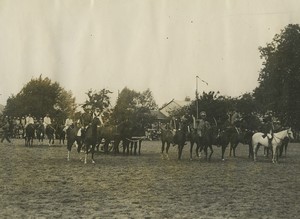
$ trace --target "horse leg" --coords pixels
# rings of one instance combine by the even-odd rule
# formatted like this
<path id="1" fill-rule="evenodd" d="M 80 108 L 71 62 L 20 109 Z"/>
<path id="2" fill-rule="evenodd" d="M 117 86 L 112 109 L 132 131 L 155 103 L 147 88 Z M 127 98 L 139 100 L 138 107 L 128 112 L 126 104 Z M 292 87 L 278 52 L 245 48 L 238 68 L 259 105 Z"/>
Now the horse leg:
<path id="1" fill-rule="evenodd" d="M 237 145 L 239 144 L 237 143 L 238 144 L 234 144 L 233 147 L 233 157 L 236 157 L 236 153 L 235 153 Z"/>
<path id="2" fill-rule="evenodd" d="M 251 142 L 249 145 L 249 151 L 248 158 L 253 158 L 253 150 Z"/>
<path id="3" fill-rule="evenodd" d="M 182 153 L 182 149 L 183 147 L 179 142 L 178 147 L 178 160 L 181 160 Z"/>
<path id="4" fill-rule="evenodd" d="M 225 145 L 226 144 L 222 145 L 222 161 L 226 160 L 224 158 L 225 151 L 227 146 Z"/>
<path id="5" fill-rule="evenodd" d="M 210 150 L 211 152 L 208 159 L 210 162 L 211 158 L 212 154 L 213 154 L 213 150 L 212 145 L 209 145 Z"/>
<path id="6" fill-rule="evenodd" d="M 229 157 L 231 157 L 232 151 L 232 143 L 230 141 L 229 146 L 229 155 L 228 153 Z"/>
<path id="7" fill-rule="evenodd" d="M 256 163 L 257 159 L 257 154 L 259 147 L 259 146 L 260 145 L 256 144 L 254 145 L 253 146 L 253 159 Z"/>
<path id="8" fill-rule="evenodd" d="M 161 159 L 164 159 L 164 155 L 165 145 L 165 141 L 162 140 L 161 153 Z"/>
<path id="9" fill-rule="evenodd" d="M 166 154 L 165 158 L 168 160 L 169 160 L 169 156 L 168 153 L 171 143 L 172 142 L 167 142 L 166 150 Z"/>
<path id="10" fill-rule="evenodd" d="M 94 155 L 96 143 L 94 143 L 91 147 L 91 155 L 92 163 L 95 164 L 94 157 Z"/>
<path id="11" fill-rule="evenodd" d="M 139 155 L 141 155 L 141 150 L 142 140 L 139 140 L 138 143 L 139 147 L 138 152 Z"/>
<path id="12" fill-rule="evenodd" d="M 138 142 L 134 142 L 134 153 L 132 154 L 137 155 L 137 152 Z"/>
<path id="13" fill-rule="evenodd" d="M 284 147 L 285 151 L 285 158 L 287 155 L 287 151 L 288 143 L 285 143 Z"/>
<path id="14" fill-rule="evenodd" d="M 190 160 L 194 159 L 192 158 L 193 148 L 194 143 L 195 142 L 191 141 L 190 146 Z"/>

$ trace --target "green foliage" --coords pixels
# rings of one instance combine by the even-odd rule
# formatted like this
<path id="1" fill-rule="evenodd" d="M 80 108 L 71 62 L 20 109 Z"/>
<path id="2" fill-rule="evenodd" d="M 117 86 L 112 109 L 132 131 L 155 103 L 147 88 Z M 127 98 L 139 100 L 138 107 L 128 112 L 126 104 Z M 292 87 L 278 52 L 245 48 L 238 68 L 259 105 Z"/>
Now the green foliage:
<path id="1" fill-rule="evenodd" d="M 300 81 L 300 26 L 297 24 L 290 24 L 282 30 L 280 34 L 275 35 L 272 42 L 266 45 L 266 47 L 260 47 L 259 50 L 261 54 L 261 58 L 264 60 L 262 69 L 261 70 L 259 78 L 259 86 L 254 91 L 254 96 L 260 105 L 262 110 L 263 111 L 272 110 L 284 123 L 296 127 L 300 125 L 300 97 L 299 99 L 300 89 L 299 83 Z"/>
<path id="2" fill-rule="evenodd" d="M 106 89 L 102 89 L 101 91 L 96 91 L 90 90 L 86 93 L 88 97 L 88 100 L 86 100 L 82 107 L 85 108 L 87 108 L 93 110 L 96 108 L 98 108 L 102 111 L 110 106 L 110 99 L 109 94 L 113 93 L 112 92 Z"/>
<path id="3" fill-rule="evenodd" d="M 151 115 L 150 111 L 153 107 L 157 106 L 149 89 L 141 93 L 128 89 L 126 86 L 120 93 L 115 107 L 112 114 L 112 120 L 117 124 L 125 121 L 129 122 L 133 126 L 139 125 L 143 127 L 146 127 L 154 121 L 154 117 Z"/>
<path id="4" fill-rule="evenodd" d="M 58 117 L 62 119 L 68 115 L 72 115 L 74 113 L 76 105 L 75 104 L 75 99 L 72 95 L 71 91 L 67 92 L 56 82 L 53 83 L 48 77 L 44 78 L 40 77 L 36 79 L 31 79 L 21 90 L 17 95 L 13 95 L 8 98 L 6 106 L 4 112 L 6 115 L 15 116 L 27 115 L 29 113 L 36 117 L 43 117 L 47 112 L 53 117 Z"/>

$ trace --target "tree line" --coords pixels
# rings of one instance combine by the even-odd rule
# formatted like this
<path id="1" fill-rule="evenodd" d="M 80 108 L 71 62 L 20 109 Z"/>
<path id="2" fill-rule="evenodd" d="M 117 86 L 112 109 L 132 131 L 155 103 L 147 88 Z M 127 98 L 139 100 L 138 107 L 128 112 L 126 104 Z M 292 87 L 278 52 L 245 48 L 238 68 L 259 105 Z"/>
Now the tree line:
<path id="1" fill-rule="evenodd" d="M 246 93 L 238 97 L 225 96 L 213 91 L 207 93 L 203 92 L 198 99 L 193 100 L 191 105 L 184 108 L 179 112 L 173 112 L 179 114 L 185 113 L 196 115 L 196 105 L 198 104 L 200 110 L 204 110 L 213 118 L 217 121 L 224 121 L 227 117 L 226 112 L 233 110 L 238 111 L 245 117 L 249 117 L 248 122 L 254 126 L 255 122 L 251 116 L 255 113 L 263 114 L 270 110 L 280 120 L 283 125 L 290 126 L 297 129 L 300 127 L 300 59 L 300 26 L 297 24 L 289 24 L 279 33 L 275 35 L 272 41 L 263 47 L 259 47 L 260 57 L 263 61 L 262 67 L 259 74 L 258 80 L 259 84 L 252 92 Z M 63 120 L 70 116 L 76 116 L 76 107 L 75 98 L 71 91 L 67 91 L 56 82 L 50 81 L 52 79 L 40 77 L 32 79 L 23 87 L 19 93 L 8 98 L 4 111 L 4 115 L 15 116 L 26 115 L 30 113 L 37 117 L 41 117 L 48 113 L 59 120 Z M 148 89 L 142 92 L 137 92 L 126 87 L 120 92 L 115 107 L 111 106 L 110 94 L 113 93 L 107 89 L 87 91 L 87 99 L 81 107 L 92 109 L 97 107 L 102 110 L 111 108 L 110 118 L 115 123 L 126 120 L 146 124 L 151 123 L 154 119 L 151 115 L 150 110 L 159 109 L 153 97 L 152 92 Z"/>

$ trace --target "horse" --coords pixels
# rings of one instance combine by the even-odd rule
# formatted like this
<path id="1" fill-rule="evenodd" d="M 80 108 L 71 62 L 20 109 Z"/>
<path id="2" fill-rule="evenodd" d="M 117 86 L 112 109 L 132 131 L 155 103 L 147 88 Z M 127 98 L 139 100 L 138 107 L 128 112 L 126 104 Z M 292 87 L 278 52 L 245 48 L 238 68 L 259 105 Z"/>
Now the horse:
<path id="1" fill-rule="evenodd" d="M 233 157 L 236 157 L 236 147 L 237 147 L 239 143 L 246 144 L 249 146 L 249 150 L 248 157 L 249 158 L 253 156 L 252 151 L 252 145 L 251 140 L 253 133 L 252 131 L 247 129 L 243 131 L 240 130 L 235 127 L 230 127 L 229 130 L 230 137 L 228 138 L 230 139 L 229 146 L 229 156 L 231 156 L 233 152 Z"/>
<path id="2" fill-rule="evenodd" d="M 173 138 L 174 136 L 173 132 L 169 129 L 162 129 L 161 132 L 161 140 L 162 144 L 161 151 L 161 155 L 162 159 L 169 159 L 168 153 L 171 143 L 173 143 Z M 166 149 L 165 147 L 166 144 Z"/>
<path id="3" fill-rule="evenodd" d="M 228 129 L 221 130 L 217 127 L 215 126 L 213 126 L 203 130 L 203 134 L 201 138 L 200 145 L 201 145 L 200 149 L 200 153 L 203 149 L 205 153 L 206 160 L 210 161 L 213 151 L 212 145 L 217 145 L 215 146 L 221 147 L 222 151 L 221 159 L 224 161 L 225 160 L 224 156 L 227 145 L 228 147 L 229 142 L 229 138 L 230 134 L 229 135 Z M 210 151 L 209 157 L 207 151 L 208 147 L 209 148 L 211 152 Z"/>
<path id="4" fill-rule="evenodd" d="M 290 140 L 290 139 L 286 137 L 287 138 L 284 138 L 280 147 L 279 153 L 279 157 L 282 157 L 283 153 L 283 149 L 285 153 L 285 158 L 287 154 L 287 147 Z"/>
<path id="5" fill-rule="evenodd" d="M 109 144 L 113 144 L 113 146 L 111 149 L 113 150 L 114 154 L 119 153 L 119 148 L 118 146 L 121 140 L 120 138 L 120 134 L 117 129 L 118 127 L 119 126 L 110 125 L 106 125 L 97 128 L 97 143 L 96 148 L 97 146 L 97 151 L 99 151 L 99 146 L 103 141 L 104 139 L 103 149 L 104 153 L 108 154 L 109 150 L 110 152 L 109 145 Z"/>
<path id="6" fill-rule="evenodd" d="M 294 139 L 292 131 L 290 127 L 289 129 L 284 130 L 273 134 L 273 138 L 271 144 L 273 154 L 272 158 L 272 162 L 275 163 L 279 162 L 278 161 L 278 156 L 277 158 L 278 152 L 277 150 L 287 136 L 290 139 Z M 253 135 L 252 138 L 253 153 L 254 155 L 253 159 L 256 163 L 257 157 L 257 152 L 260 146 L 261 145 L 265 147 L 269 147 L 268 137 L 264 135 L 266 134 L 259 132 Z"/>
<path id="7" fill-rule="evenodd" d="M 56 130 L 52 127 L 54 126 L 48 125 L 47 124 L 45 131 L 46 134 L 49 141 L 48 143 L 49 147 L 51 144 L 54 144 L 55 132 Z"/>
<path id="8" fill-rule="evenodd" d="M 26 128 L 25 129 L 26 136 L 25 137 L 25 146 L 31 146 L 33 145 L 33 141 L 35 132 L 35 129 L 33 124 L 28 124 Z"/>
<path id="9" fill-rule="evenodd" d="M 174 137 L 176 138 L 176 142 L 178 146 L 178 160 L 181 160 L 182 158 L 182 153 L 186 140 L 186 130 L 185 128 L 187 127 L 184 127 L 176 131 L 175 135 Z"/>
<path id="10" fill-rule="evenodd" d="M 141 153 L 141 148 L 143 137 L 145 137 L 145 129 L 141 126 L 143 125 L 135 125 L 131 130 L 131 135 L 132 137 L 130 138 L 131 144 L 130 153 L 136 155 L 138 154 L 139 156 Z M 138 149 L 138 153 L 137 151 Z"/>
<path id="11" fill-rule="evenodd" d="M 65 142 L 66 136 L 65 126 L 63 125 L 57 125 L 56 131 L 55 134 L 56 136 L 59 140 L 59 144 L 63 143 L 62 144 L 66 143 Z"/>
<path id="12" fill-rule="evenodd" d="M 176 143 L 178 146 L 178 160 L 181 160 L 182 158 L 182 153 L 184 146 L 186 143 L 187 132 L 187 127 L 186 125 L 182 125 L 182 126 L 180 129 L 176 130 L 175 134 L 169 129 L 162 129 L 161 134 L 162 147 L 161 151 L 161 155 L 162 159 L 169 159 L 168 153 L 171 143 L 172 143 L 174 147 Z M 165 149 L 165 144 L 167 144 L 166 148 Z M 166 154 L 164 154 L 164 151 L 166 151 Z"/>
<path id="13" fill-rule="evenodd" d="M 188 138 L 190 142 L 190 160 L 194 159 L 193 158 L 193 147 L 195 143 L 196 145 L 196 156 L 199 157 L 199 153 L 198 153 L 200 146 L 201 148 L 200 143 L 200 136 L 198 132 L 197 133 L 197 129 L 191 128 L 190 127 L 190 131 L 188 135 Z"/>
<path id="14" fill-rule="evenodd" d="M 36 136 L 38 140 L 39 144 L 42 144 L 44 139 L 45 132 L 44 125 L 42 124 L 38 124 L 36 128 Z"/>
<path id="15" fill-rule="evenodd" d="M 74 127 L 67 130 L 67 148 L 68 152 L 67 156 L 67 160 L 70 161 L 70 155 L 72 147 L 75 142 L 77 143 L 77 152 L 80 153 L 82 145 L 82 136 L 77 134 L 80 132 L 81 133 L 80 127 L 76 125 Z"/>
<path id="16" fill-rule="evenodd" d="M 83 144 L 85 147 L 85 156 L 84 163 L 87 164 L 87 158 L 90 151 L 91 153 L 91 159 L 93 164 L 95 163 L 94 156 L 95 149 L 97 142 L 97 126 L 100 125 L 100 121 L 96 116 L 92 121 L 92 123 L 86 130 L 83 137 Z"/>

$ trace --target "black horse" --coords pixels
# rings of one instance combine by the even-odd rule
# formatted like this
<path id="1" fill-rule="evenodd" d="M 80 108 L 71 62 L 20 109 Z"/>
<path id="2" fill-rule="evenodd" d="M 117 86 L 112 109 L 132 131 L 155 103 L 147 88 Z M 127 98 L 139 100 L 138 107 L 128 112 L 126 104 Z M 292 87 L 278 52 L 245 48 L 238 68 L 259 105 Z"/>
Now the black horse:
<path id="1" fill-rule="evenodd" d="M 185 143 L 186 145 L 187 133 L 187 126 L 183 124 L 180 124 L 181 128 L 177 130 L 176 130 L 175 134 L 169 129 L 168 128 L 164 129 L 162 129 L 161 134 L 162 147 L 161 151 L 161 155 L 162 159 L 169 159 L 168 152 L 171 144 L 173 144 L 173 146 L 178 145 L 178 157 L 177 155 L 178 160 L 181 160 L 182 158 L 182 153 Z M 164 155 L 164 150 L 167 153 L 165 154 Z M 165 147 L 166 144 L 166 149 Z"/>
<path id="2" fill-rule="evenodd" d="M 135 126 L 131 129 L 131 144 L 130 153 L 134 155 L 140 155 L 141 153 L 141 147 L 143 138 L 145 135 L 145 130 L 142 125 L 139 124 Z"/>
<path id="3" fill-rule="evenodd" d="M 44 139 L 45 132 L 44 125 L 42 124 L 38 124 L 36 127 L 36 136 L 38 140 L 39 144 L 42 144 Z"/>
<path id="4" fill-rule="evenodd" d="M 92 121 L 92 123 L 83 134 L 83 144 L 85 147 L 85 158 L 84 162 L 86 165 L 87 161 L 87 158 L 89 153 L 91 153 L 91 157 L 92 163 L 95 163 L 94 158 L 95 149 L 97 142 L 97 126 L 100 125 L 100 121 L 99 119 L 95 117 Z"/>
<path id="5" fill-rule="evenodd" d="M 199 157 L 199 153 L 198 153 L 200 146 L 201 148 L 200 143 L 200 141 L 201 139 L 199 134 L 197 130 L 198 129 L 190 128 L 190 132 L 188 134 L 188 138 L 190 142 L 190 160 L 194 159 L 193 158 L 193 147 L 195 143 L 196 145 L 196 156 Z"/>
<path id="6" fill-rule="evenodd" d="M 230 146 L 229 151 L 229 155 L 230 157 L 233 151 L 233 156 L 236 157 L 236 149 L 239 143 L 250 146 L 249 147 L 249 152 L 248 156 L 249 158 L 253 157 L 252 141 L 252 135 L 255 133 L 252 131 L 247 129 L 245 130 L 240 130 L 234 127 L 229 127 L 231 128 L 227 128 L 228 130 L 230 140 L 229 145 Z"/>
<path id="7" fill-rule="evenodd" d="M 62 125 L 57 125 L 55 134 L 57 139 L 59 140 L 59 144 L 65 144 L 66 135 L 65 126 L 61 124 Z"/>
<path id="8" fill-rule="evenodd" d="M 161 140 L 162 144 L 161 151 L 161 155 L 162 159 L 169 159 L 168 153 L 170 146 L 173 142 L 173 138 L 174 136 L 173 132 L 169 129 L 162 129 L 161 132 Z"/>
<path id="9" fill-rule="evenodd" d="M 26 133 L 25 140 L 25 146 L 31 146 L 33 145 L 33 141 L 35 133 L 35 129 L 33 124 L 28 124 L 26 128 L 25 129 L 25 135 Z"/>
<path id="10" fill-rule="evenodd" d="M 49 125 L 47 125 L 46 128 L 45 132 L 49 141 L 48 143 L 49 147 L 51 144 L 54 144 L 55 132 L 56 131 L 53 126 Z"/>
<path id="11" fill-rule="evenodd" d="M 74 144 L 75 142 L 77 145 L 77 150 L 78 154 L 80 153 L 82 146 L 82 136 L 77 134 L 79 134 L 79 131 L 81 134 L 80 127 L 76 125 L 74 127 L 67 130 L 67 147 L 68 153 L 67 158 L 68 162 L 70 159 L 70 155 L 72 147 Z"/>
<path id="12" fill-rule="evenodd" d="M 227 145 L 228 147 L 230 134 L 229 134 L 227 129 L 223 130 L 220 130 L 217 126 L 213 126 L 209 128 L 203 130 L 203 134 L 201 140 L 201 144 L 200 153 L 203 149 L 204 150 L 207 161 L 208 160 L 209 162 L 213 153 L 213 147 L 211 146 L 215 145 L 222 148 L 222 153 L 221 157 L 223 161 L 224 160 L 224 156 Z M 210 149 L 210 153 L 208 157 L 208 148 Z"/>
<path id="13" fill-rule="evenodd" d="M 103 149 L 104 153 L 108 154 L 109 152 L 109 151 L 113 150 L 114 154 L 120 153 L 119 152 L 119 148 L 118 146 L 121 140 L 120 139 L 120 135 L 117 129 L 117 126 L 108 124 L 110 125 L 108 125 L 102 126 L 97 128 L 97 143 L 96 148 L 98 152 L 99 150 L 100 144 L 103 143 Z M 109 147 L 110 144 L 114 145 L 111 147 Z"/>

